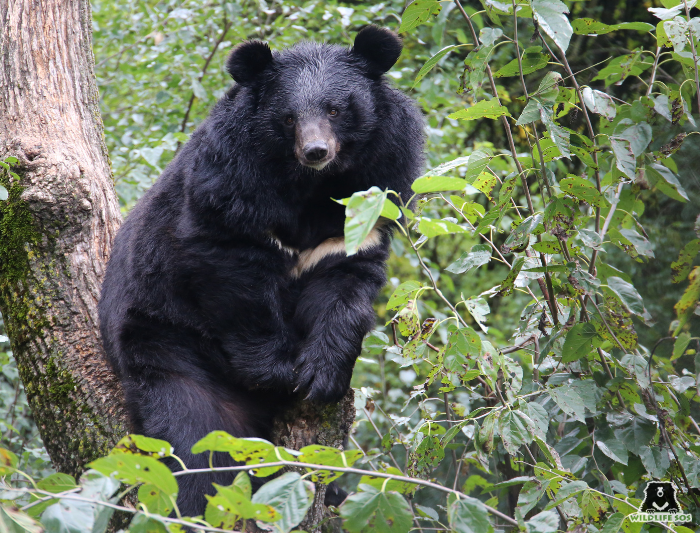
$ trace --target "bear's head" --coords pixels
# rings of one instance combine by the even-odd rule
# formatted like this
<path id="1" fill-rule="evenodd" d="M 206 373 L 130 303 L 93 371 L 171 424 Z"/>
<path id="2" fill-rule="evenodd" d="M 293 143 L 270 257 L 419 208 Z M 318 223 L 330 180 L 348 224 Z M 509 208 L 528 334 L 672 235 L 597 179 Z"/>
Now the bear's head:
<path id="1" fill-rule="evenodd" d="M 392 67 L 400 56 L 402 45 L 400 38 L 389 30 L 369 25 L 357 34 L 352 49 L 327 44 L 301 43 L 281 52 L 272 52 L 267 44 L 260 41 L 247 41 L 235 47 L 227 61 L 227 70 L 253 103 L 255 145 L 263 157 L 285 159 L 301 170 L 308 168 L 318 171 L 347 170 L 367 147 L 383 115 L 397 111 L 380 99 L 385 82 L 381 76 Z"/>
<path id="2" fill-rule="evenodd" d="M 681 511 L 676 496 L 676 490 L 671 482 L 653 481 L 648 482 L 644 490 L 645 497 L 642 503 L 641 509 L 645 512 L 654 512 L 675 513 Z"/>

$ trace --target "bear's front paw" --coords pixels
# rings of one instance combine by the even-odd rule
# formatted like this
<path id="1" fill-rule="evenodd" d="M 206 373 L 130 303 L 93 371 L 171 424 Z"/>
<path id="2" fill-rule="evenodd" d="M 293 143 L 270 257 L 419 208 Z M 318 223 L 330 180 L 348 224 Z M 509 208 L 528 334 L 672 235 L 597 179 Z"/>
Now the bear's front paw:
<path id="1" fill-rule="evenodd" d="M 335 403 L 341 400 L 347 392 L 350 379 L 343 373 L 329 367 L 330 365 L 316 363 L 314 359 L 301 355 L 298 359 L 297 365 L 295 369 L 296 377 L 296 385 L 295 392 L 301 392 L 302 394 L 306 391 L 305 399 L 318 403 Z"/>

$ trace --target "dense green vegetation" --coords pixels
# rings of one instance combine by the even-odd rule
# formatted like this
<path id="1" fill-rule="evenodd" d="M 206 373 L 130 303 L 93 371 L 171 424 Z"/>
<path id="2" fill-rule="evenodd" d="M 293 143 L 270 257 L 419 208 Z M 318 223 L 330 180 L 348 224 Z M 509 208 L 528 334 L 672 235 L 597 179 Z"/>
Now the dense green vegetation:
<path id="1" fill-rule="evenodd" d="M 428 169 L 413 189 L 422 196 L 414 212 L 403 208 L 392 249 L 389 284 L 377 305 L 378 321 L 355 370 L 357 421 L 347 452 L 308 448 L 300 458 L 271 445 L 212 435 L 197 447 L 251 457 L 246 468 L 250 473 L 261 460 L 278 464 L 262 470 L 265 475 L 289 462 L 312 464 L 309 476 L 287 473 L 253 496 L 245 473 L 213 499 L 204 520 L 213 528 L 232 528 L 239 518 L 265 518 L 277 531 L 291 531 L 301 520 L 309 501 L 310 480 L 335 478 L 347 468 L 380 472 L 380 478 L 347 473 L 339 480 L 352 494 L 339 511 L 347 531 L 452 530 L 462 532 L 521 529 L 531 533 L 693 531 L 700 527 L 700 266 L 700 178 L 696 119 L 700 119 L 697 64 L 700 28 L 695 1 L 622 2 L 549 0 L 458 2 L 417 0 L 405 9 L 403 3 L 317 2 L 116 2 L 94 1 L 94 45 L 106 135 L 117 190 L 125 215 L 231 83 L 221 66 L 231 45 L 249 38 L 262 38 L 278 49 L 307 38 L 350 45 L 357 29 L 370 22 L 390 27 L 405 36 L 404 54 L 388 76 L 421 105 L 426 117 Z M 1 524 L 30 524 L 31 519 L 8 506 L 14 500 L 50 531 L 102 531 L 111 510 L 94 502 L 111 499 L 119 485 L 105 476 L 115 471 L 125 490 L 137 489 L 141 506 L 130 531 L 177 531 L 183 517 L 170 518 L 177 480 L 153 458 L 170 452 L 166 443 L 136 438 L 96 463 L 80 483 L 59 473 L 50 476 L 6 344 L 0 393 L 6 484 L 25 489 L 2 493 Z M 648 480 L 672 481 L 687 522 L 633 522 Z M 385 202 L 392 192 L 372 190 L 351 200 L 347 224 L 371 223 L 381 214 L 396 219 L 400 212 Z M 15 468 L 43 481 L 30 491 Z M 35 503 L 37 497 L 66 491 L 66 498 Z"/>

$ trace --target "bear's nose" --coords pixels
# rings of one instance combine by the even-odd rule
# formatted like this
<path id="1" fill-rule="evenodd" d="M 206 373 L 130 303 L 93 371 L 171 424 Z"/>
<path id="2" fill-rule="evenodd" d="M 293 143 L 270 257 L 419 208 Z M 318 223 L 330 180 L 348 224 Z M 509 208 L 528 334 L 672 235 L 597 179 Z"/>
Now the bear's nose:
<path id="1" fill-rule="evenodd" d="M 321 140 L 314 140 L 305 145 L 303 150 L 305 158 L 309 161 L 315 162 L 323 159 L 328 153 L 328 145 L 325 141 Z"/>

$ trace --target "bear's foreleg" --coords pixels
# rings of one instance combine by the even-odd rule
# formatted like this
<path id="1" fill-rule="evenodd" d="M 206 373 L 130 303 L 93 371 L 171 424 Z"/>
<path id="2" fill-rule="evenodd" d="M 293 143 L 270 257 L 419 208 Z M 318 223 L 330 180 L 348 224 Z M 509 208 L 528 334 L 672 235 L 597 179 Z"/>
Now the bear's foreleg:
<path id="1" fill-rule="evenodd" d="M 384 263 L 388 254 L 388 238 L 373 248 L 348 257 L 344 253 L 325 258 L 299 280 L 305 284 L 298 301 L 293 320 L 301 339 L 295 363 L 296 389 L 306 391 L 306 399 L 326 403 L 339 401 L 348 390 L 355 361 L 360 354 L 363 338 L 373 328 L 375 316 L 372 303 L 386 280 Z"/>

